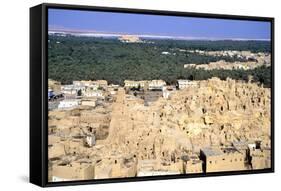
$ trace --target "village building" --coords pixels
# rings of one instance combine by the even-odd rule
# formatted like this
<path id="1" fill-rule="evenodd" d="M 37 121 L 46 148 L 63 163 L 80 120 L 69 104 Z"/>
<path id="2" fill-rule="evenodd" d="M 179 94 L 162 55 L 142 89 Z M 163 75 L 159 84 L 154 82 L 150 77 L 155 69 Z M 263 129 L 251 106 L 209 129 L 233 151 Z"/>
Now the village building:
<path id="1" fill-rule="evenodd" d="M 77 91 L 74 87 L 74 85 L 64 85 L 62 86 L 61 87 L 61 92 L 67 95 L 76 95 L 77 93 Z"/>
<path id="2" fill-rule="evenodd" d="M 89 88 L 92 90 L 95 90 L 99 88 L 103 88 L 106 89 L 108 85 L 108 84 L 106 80 L 98 80 L 94 81 L 88 80 L 89 81 L 85 80 L 81 80 L 83 81 L 73 81 L 73 86 L 77 88 L 81 87 L 79 88 L 81 89 L 82 87 L 86 88 L 82 90 L 85 90 Z"/>
<path id="3" fill-rule="evenodd" d="M 124 87 L 127 88 L 138 88 L 140 85 L 139 81 L 125 80 L 124 83 Z"/>
<path id="4" fill-rule="evenodd" d="M 246 141 L 234 141 L 232 144 L 234 148 L 235 148 L 240 152 L 243 154 L 245 162 L 249 162 L 249 147 L 254 147 L 257 145 L 248 142 Z"/>
<path id="5" fill-rule="evenodd" d="M 243 154 L 236 149 L 232 147 L 230 148 L 218 149 L 220 148 L 213 148 L 207 147 L 209 148 L 204 148 L 200 150 L 200 156 L 203 161 L 204 161 L 203 170 L 206 172 L 212 172 L 231 171 L 246 170 L 245 167 L 244 157 Z"/>
<path id="6" fill-rule="evenodd" d="M 100 90 L 88 90 L 84 92 L 83 95 L 83 96 L 88 97 L 97 97 L 104 98 L 103 92 Z"/>
<path id="7" fill-rule="evenodd" d="M 191 64 L 184 64 L 184 68 L 189 68 L 196 67 L 196 64 L 189 63 Z"/>
<path id="8" fill-rule="evenodd" d="M 91 164 L 86 163 L 72 162 L 74 163 L 66 164 L 61 164 L 53 166 L 52 169 L 51 173 L 52 175 L 52 180 L 53 182 L 62 181 L 71 181 L 80 180 L 93 179 L 95 178 L 94 174 L 94 166 Z"/>
<path id="9" fill-rule="evenodd" d="M 149 81 L 141 80 L 143 81 L 141 81 L 125 80 L 124 83 L 124 87 L 129 89 L 134 88 L 138 88 L 147 89 L 148 87 L 148 85 Z"/>
<path id="10" fill-rule="evenodd" d="M 86 106 L 90 106 L 95 107 L 96 105 L 97 99 L 93 98 L 95 99 L 82 99 L 81 101 L 81 105 Z"/>
<path id="11" fill-rule="evenodd" d="M 85 86 L 85 82 L 88 82 L 86 81 L 73 81 L 72 85 L 73 83 L 73 86 Z"/>
<path id="12" fill-rule="evenodd" d="M 119 86 L 120 85 L 111 84 L 107 87 L 107 91 L 112 95 L 115 95 L 118 90 Z"/>
<path id="13" fill-rule="evenodd" d="M 99 89 L 99 86 L 96 84 L 88 84 L 90 85 L 86 86 L 86 91 L 90 90 L 95 91 Z"/>
<path id="14" fill-rule="evenodd" d="M 136 159 L 131 157 L 126 157 L 112 156 L 109 158 L 105 158 L 100 162 L 96 164 L 95 169 L 95 179 L 110 178 L 115 177 L 113 178 L 131 177 L 135 177 L 137 173 L 137 161 Z"/>
<path id="15" fill-rule="evenodd" d="M 152 90 L 162 90 L 163 88 L 166 84 L 166 82 L 162 80 L 153 80 L 151 81 L 150 81 L 148 85 L 150 87 L 147 89 Z"/>
<path id="16" fill-rule="evenodd" d="M 58 106 L 59 109 L 73 108 L 78 106 L 80 105 L 80 101 L 79 100 L 71 99 L 68 99 L 60 101 L 59 105 Z"/>
<path id="17" fill-rule="evenodd" d="M 83 94 L 86 90 L 86 86 L 84 85 L 72 85 L 74 86 L 74 90 L 76 90 L 78 96 L 78 94 Z"/>
<path id="18" fill-rule="evenodd" d="M 109 87 L 107 88 L 111 88 L 115 90 L 116 92 L 118 90 L 119 86 L 118 84 L 111 84 L 107 86 Z"/>
<path id="19" fill-rule="evenodd" d="M 108 85 L 108 82 L 105 80 L 97 80 L 92 83 L 95 84 L 104 89 L 106 89 Z"/>
<path id="20" fill-rule="evenodd" d="M 68 167 L 80 158 L 88 162 L 83 164 L 94 165 L 94 179 L 177 174 L 193 174 L 205 172 L 214 172 L 257 169 L 263 169 L 271 167 L 271 156 L 270 151 L 271 147 L 270 116 L 270 89 L 262 87 L 254 83 L 242 82 L 230 79 L 224 80 L 216 78 L 206 80 L 198 81 L 198 88 L 187 88 L 168 95 L 169 100 L 163 100 L 165 91 L 175 90 L 173 86 L 163 86 L 162 91 L 139 91 L 136 97 L 134 90 L 126 94 L 123 87 L 117 88 L 116 96 L 107 96 L 115 98 L 112 104 L 96 97 L 91 98 L 81 97 L 81 107 L 71 110 L 52 110 L 48 111 L 49 137 L 48 143 L 49 159 L 49 171 L 50 181 L 71 180 L 81 176 L 79 168 L 74 172 L 69 170 L 70 176 L 52 171 L 59 166 Z M 85 105 L 99 105 L 98 100 L 103 107 L 90 108 Z M 102 93 L 107 94 L 115 88 L 111 87 Z M 248 114 L 252 114 L 253 119 L 249 120 Z M 214 145 L 210 148 L 203 148 L 207 145 Z M 127 154 L 132 153 L 133 161 Z"/>
<path id="21" fill-rule="evenodd" d="M 198 85 L 197 82 L 189 80 L 181 79 L 177 80 L 177 81 L 179 89 L 184 89 L 190 87 L 196 87 Z"/>

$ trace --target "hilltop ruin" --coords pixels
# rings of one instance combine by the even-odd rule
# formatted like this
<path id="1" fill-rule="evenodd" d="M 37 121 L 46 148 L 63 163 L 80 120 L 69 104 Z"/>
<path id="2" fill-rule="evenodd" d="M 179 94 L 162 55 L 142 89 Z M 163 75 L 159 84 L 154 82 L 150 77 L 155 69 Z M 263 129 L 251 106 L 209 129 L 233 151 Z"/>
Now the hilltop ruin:
<path id="1" fill-rule="evenodd" d="M 177 174 L 186 174 L 225 171 L 259 169 L 270 168 L 271 144 L 271 96 L 269 88 L 265 88 L 255 83 L 238 81 L 230 79 L 223 81 L 217 78 L 213 78 L 205 81 L 196 81 L 189 87 L 174 91 L 168 98 L 160 97 L 155 101 L 146 106 L 144 99 L 127 93 L 123 87 L 119 87 L 111 102 L 105 102 L 96 106 L 82 105 L 74 109 L 49 111 L 49 181 L 92 179 Z"/>

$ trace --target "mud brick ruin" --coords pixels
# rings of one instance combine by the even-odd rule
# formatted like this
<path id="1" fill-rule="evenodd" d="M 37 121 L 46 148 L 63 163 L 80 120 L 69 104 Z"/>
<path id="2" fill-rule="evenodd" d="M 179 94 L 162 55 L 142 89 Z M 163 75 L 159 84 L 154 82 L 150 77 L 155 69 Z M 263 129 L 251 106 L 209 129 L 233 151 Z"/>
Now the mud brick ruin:
<path id="1" fill-rule="evenodd" d="M 257 169 L 269 168 L 271 163 L 270 159 L 271 121 L 271 101 L 270 89 L 251 82 L 236 81 L 231 79 L 223 80 L 213 78 L 205 81 L 194 81 L 192 87 L 188 87 L 174 91 L 168 99 L 161 97 L 147 105 L 140 97 L 127 93 L 123 87 L 119 87 L 110 102 L 104 101 L 98 104 L 81 105 L 71 109 L 49 111 L 49 139 L 48 143 L 49 157 L 49 181 L 113 178 L 175 174 L 185 174 Z"/>

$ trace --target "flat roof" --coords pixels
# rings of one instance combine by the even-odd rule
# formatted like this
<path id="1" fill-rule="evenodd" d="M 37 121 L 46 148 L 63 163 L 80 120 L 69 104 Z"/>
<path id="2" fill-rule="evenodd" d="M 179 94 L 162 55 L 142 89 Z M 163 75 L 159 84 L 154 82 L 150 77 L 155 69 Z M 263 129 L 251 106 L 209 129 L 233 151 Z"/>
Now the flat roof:
<path id="1" fill-rule="evenodd" d="M 208 148 L 202 148 L 201 151 L 207 156 L 214 156 L 223 155 L 224 154 L 220 149 L 207 147 Z"/>

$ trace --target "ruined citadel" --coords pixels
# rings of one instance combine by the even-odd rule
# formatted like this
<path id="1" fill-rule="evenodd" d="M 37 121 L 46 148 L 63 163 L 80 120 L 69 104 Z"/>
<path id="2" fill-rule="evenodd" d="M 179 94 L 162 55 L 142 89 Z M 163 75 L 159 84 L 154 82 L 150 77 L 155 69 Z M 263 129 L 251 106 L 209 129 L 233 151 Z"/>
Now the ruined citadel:
<path id="1" fill-rule="evenodd" d="M 112 93 L 111 98 L 95 104 L 81 104 L 71 109 L 58 109 L 50 110 L 48 118 L 49 134 L 48 144 L 49 170 L 49 181 L 97 179 L 178 174 L 186 174 L 228 171 L 263 169 L 271 167 L 271 96 L 269 88 L 265 88 L 255 83 L 238 81 L 228 79 L 223 81 L 217 78 L 213 78 L 205 81 L 194 81 L 191 86 L 174 91 L 166 98 L 160 96 L 157 100 L 145 104 L 145 100 L 138 96 L 128 93 L 124 87 L 119 87 Z"/>

